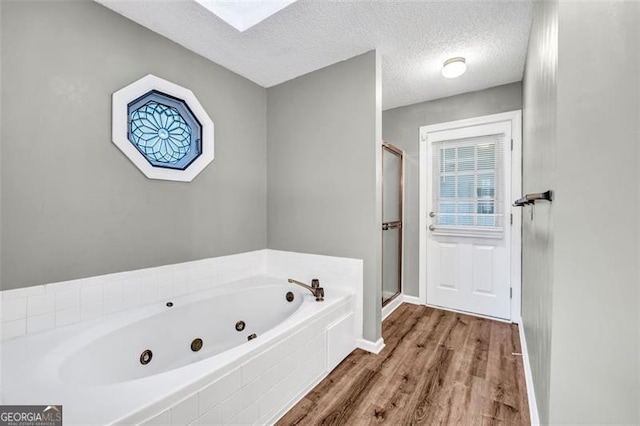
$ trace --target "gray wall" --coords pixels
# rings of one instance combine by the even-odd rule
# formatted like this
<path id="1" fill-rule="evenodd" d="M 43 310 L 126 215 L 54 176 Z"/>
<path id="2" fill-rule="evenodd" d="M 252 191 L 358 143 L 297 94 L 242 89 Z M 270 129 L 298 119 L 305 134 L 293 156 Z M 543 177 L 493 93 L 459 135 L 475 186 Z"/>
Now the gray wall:
<path id="1" fill-rule="evenodd" d="M 381 265 L 380 261 L 381 239 L 380 225 L 381 219 L 379 168 L 381 147 L 380 136 L 376 130 L 380 123 L 379 65 L 376 53 L 372 51 L 268 89 L 268 248 L 364 259 L 364 338 L 375 341 L 380 335 Z"/>
<path id="2" fill-rule="evenodd" d="M 483 90 L 387 110 L 382 113 L 382 130 L 383 140 L 405 150 L 405 172 L 404 264 L 403 290 L 406 295 L 418 296 L 419 246 L 419 127 L 439 123 L 522 109 L 522 87 L 520 82 L 517 82 Z"/>
<path id="3" fill-rule="evenodd" d="M 536 8 L 524 82 L 524 179 L 525 191 L 556 190 L 556 197 L 551 205 L 537 204 L 533 221 L 525 221 L 523 240 L 523 317 L 540 417 L 543 424 L 638 424 L 640 391 L 639 368 L 639 296 L 640 178 L 637 173 L 640 162 L 640 7 L 637 3 L 607 2 L 581 3 L 565 2 L 539 2 Z"/>
<path id="4" fill-rule="evenodd" d="M 1 277 L 2 275 L 2 243 L 1 245 L 2 237 L 2 165 L 2 137 L 1 133 L 2 125 L 2 103 L 0 100 L 0 290 L 3 290 Z M 2 93 L 2 55 L 2 31 L 0 28 L 0 96 Z M 0 24 L 2 21 L 3 1 L 0 0 Z M 0 350 L 0 367 L 3 365 L 3 352 L 5 351 Z M 0 368 L 0 383 L 2 383 L 3 379 L 3 368 Z M 1 396 L 0 401 L 1 403 Z"/>
<path id="5" fill-rule="evenodd" d="M 556 155 L 556 117 L 558 46 L 557 32 L 558 26 L 557 2 L 542 1 L 535 4 L 534 15 L 523 85 L 523 192 L 528 193 L 557 189 L 555 179 Z M 530 216 L 531 207 L 523 207 L 522 272 L 522 311 L 523 325 L 528 342 L 528 351 L 540 419 L 543 424 L 548 423 L 550 384 L 552 302 L 554 245 L 554 223 L 552 214 L 556 203 L 537 203 L 532 221 Z"/>
<path id="6" fill-rule="evenodd" d="M 2 286 L 6 289 L 266 248 L 266 90 L 91 1 L 28 2 L 3 2 L 2 25 L 2 229 Z M 149 180 L 111 143 L 111 93 L 150 73 L 192 89 L 215 123 L 216 159 L 190 184 Z"/>
<path id="7" fill-rule="evenodd" d="M 638 239 L 639 196 L 640 99 L 640 6 L 637 2 L 559 2 L 558 48 L 556 178 L 557 201 L 555 205 L 553 302 L 550 411 L 550 423 L 640 424 L 638 409 L 639 310 Z"/>

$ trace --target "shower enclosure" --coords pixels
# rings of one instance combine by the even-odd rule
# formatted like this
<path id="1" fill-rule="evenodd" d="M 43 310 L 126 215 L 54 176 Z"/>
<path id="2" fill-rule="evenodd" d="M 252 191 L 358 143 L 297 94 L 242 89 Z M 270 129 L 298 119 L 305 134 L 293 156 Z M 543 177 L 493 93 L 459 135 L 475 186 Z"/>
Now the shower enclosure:
<path id="1" fill-rule="evenodd" d="M 402 265 L 403 185 L 403 166 L 404 154 L 402 150 L 387 143 L 383 143 L 382 152 L 383 172 L 382 215 L 383 219 L 382 228 L 382 305 L 384 306 L 400 294 L 402 285 Z"/>

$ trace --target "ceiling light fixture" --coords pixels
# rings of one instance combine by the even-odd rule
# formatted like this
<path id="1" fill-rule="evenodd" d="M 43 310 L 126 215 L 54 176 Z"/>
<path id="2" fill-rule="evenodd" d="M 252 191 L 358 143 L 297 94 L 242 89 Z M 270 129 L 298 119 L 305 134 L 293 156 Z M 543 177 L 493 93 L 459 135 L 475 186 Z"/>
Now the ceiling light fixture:
<path id="1" fill-rule="evenodd" d="M 461 76 L 466 70 L 466 62 L 465 58 L 461 57 L 455 57 L 445 61 L 443 65 L 442 71 L 442 75 L 446 78 L 455 78 Z"/>

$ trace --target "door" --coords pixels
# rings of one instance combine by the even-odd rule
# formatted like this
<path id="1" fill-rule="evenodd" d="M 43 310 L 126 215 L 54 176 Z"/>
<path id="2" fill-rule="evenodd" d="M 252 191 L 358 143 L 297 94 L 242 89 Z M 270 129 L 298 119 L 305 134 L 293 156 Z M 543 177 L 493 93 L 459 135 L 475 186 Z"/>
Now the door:
<path id="1" fill-rule="evenodd" d="M 402 254 L 403 176 L 403 151 L 387 143 L 384 143 L 382 156 L 383 168 L 382 215 L 383 219 L 382 230 L 382 302 L 383 306 L 395 298 L 401 291 L 402 269 Z"/>
<path id="2" fill-rule="evenodd" d="M 426 153 L 426 162 L 420 166 L 426 169 L 426 187 L 420 187 L 426 200 L 425 217 L 421 218 L 421 224 L 427 227 L 426 236 L 426 302 L 430 305 L 504 319 L 511 319 L 512 243 L 511 187 L 512 183 L 512 120 L 430 131 L 426 128 L 422 135 L 421 147 Z"/>

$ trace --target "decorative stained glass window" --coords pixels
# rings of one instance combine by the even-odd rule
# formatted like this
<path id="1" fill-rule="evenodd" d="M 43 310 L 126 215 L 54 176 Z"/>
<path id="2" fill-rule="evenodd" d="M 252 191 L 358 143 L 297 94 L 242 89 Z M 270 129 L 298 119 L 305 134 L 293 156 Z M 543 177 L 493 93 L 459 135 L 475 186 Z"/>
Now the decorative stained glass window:
<path id="1" fill-rule="evenodd" d="M 189 166 L 201 153 L 202 149 L 201 144 L 201 126 L 184 102 L 157 91 L 152 91 L 128 104 L 129 138 L 130 142 L 134 145 L 152 166 L 183 170 Z"/>
<path id="2" fill-rule="evenodd" d="M 214 159 L 214 125 L 204 109 L 191 91 L 175 84 L 152 75 L 147 75 L 113 94 L 112 136 L 114 144 L 149 178 L 190 182 Z"/>

